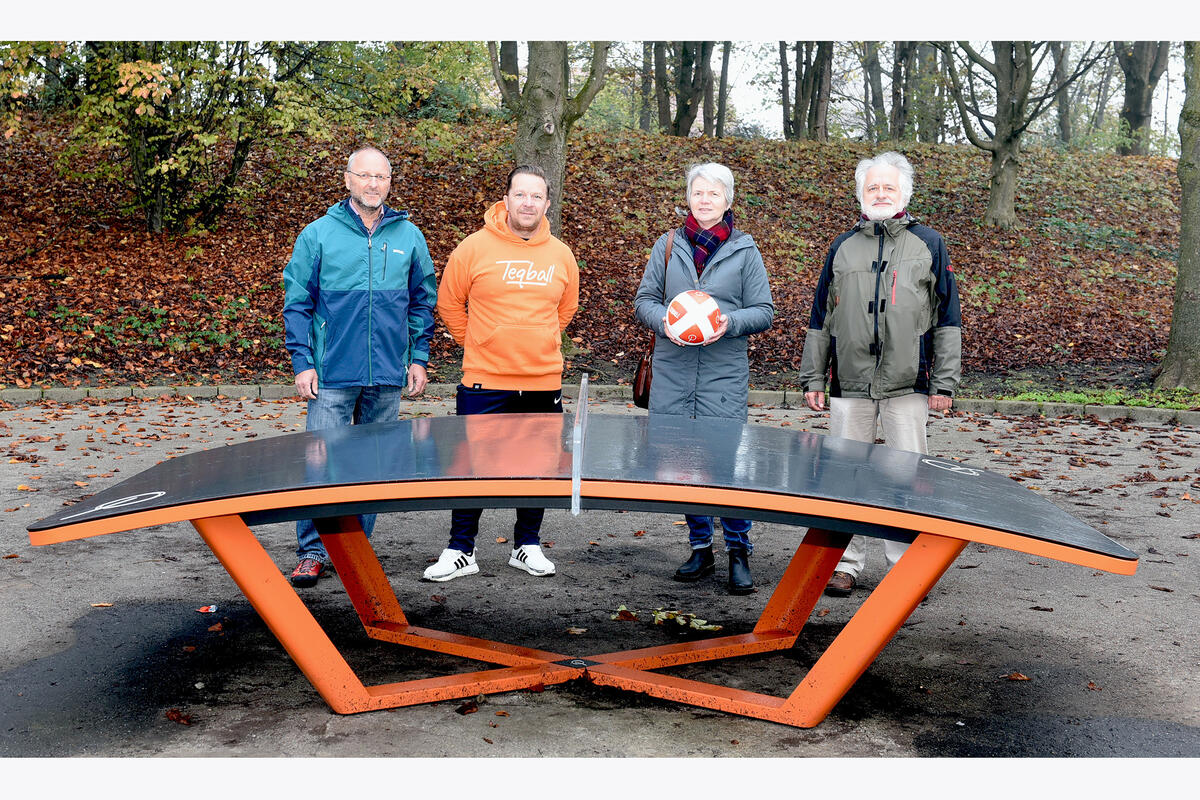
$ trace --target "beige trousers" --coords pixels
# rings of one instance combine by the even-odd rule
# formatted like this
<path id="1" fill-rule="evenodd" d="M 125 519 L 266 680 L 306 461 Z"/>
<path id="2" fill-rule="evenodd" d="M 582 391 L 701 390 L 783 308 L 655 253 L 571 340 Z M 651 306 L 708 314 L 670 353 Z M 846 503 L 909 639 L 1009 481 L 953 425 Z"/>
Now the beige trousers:
<path id="1" fill-rule="evenodd" d="M 830 435 L 873 444 L 881 427 L 885 445 L 897 449 L 927 454 L 926 429 L 928 414 L 928 395 L 913 392 L 909 394 L 877 401 L 863 398 L 830 398 Z M 865 565 L 867 544 L 873 537 L 854 535 L 836 569 L 857 578 Z M 884 552 L 889 568 L 897 562 L 908 545 L 890 540 L 879 540 L 883 543 Z"/>

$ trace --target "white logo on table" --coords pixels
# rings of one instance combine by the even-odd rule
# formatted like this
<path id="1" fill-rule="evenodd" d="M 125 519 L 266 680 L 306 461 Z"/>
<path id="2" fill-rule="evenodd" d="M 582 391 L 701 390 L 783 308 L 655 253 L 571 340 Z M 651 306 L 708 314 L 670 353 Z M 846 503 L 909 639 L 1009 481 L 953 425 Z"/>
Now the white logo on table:
<path id="1" fill-rule="evenodd" d="M 927 458 L 923 458 L 922 462 L 930 466 L 960 474 L 972 476 L 980 476 L 980 471 L 976 469 L 953 463 Z"/>
<path id="2" fill-rule="evenodd" d="M 64 521 L 95 512 L 104 511 L 145 502 L 156 499 L 165 495 L 165 491 L 156 491 L 152 492 L 145 492 L 108 501 L 89 509 L 61 518 Z"/>
<path id="3" fill-rule="evenodd" d="M 549 286 L 557 265 L 552 265 L 539 271 L 531 261 L 497 261 L 505 267 L 502 274 L 502 280 L 506 283 L 523 288 L 527 285 L 542 286 Z"/>

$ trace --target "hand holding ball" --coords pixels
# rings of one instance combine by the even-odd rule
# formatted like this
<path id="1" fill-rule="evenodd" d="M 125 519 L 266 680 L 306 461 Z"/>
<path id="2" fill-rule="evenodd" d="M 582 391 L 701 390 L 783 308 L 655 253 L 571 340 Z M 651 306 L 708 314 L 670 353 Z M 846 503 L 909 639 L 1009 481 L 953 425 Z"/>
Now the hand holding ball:
<path id="1" fill-rule="evenodd" d="M 666 327 L 674 338 L 688 345 L 699 345 L 706 344 L 714 338 L 721 323 L 721 311 L 715 300 L 705 292 L 698 290 L 689 290 L 676 295 L 668 306 L 666 321 Z"/>

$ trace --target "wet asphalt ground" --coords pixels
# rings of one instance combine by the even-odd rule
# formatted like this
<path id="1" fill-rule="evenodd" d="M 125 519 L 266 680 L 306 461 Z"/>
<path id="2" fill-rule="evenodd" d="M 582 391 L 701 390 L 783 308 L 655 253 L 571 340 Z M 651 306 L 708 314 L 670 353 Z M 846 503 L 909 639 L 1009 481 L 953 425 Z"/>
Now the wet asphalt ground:
<path id="1" fill-rule="evenodd" d="M 865 674 L 820 726 L 799 729 L 586 685 L 569 684 L 528 691 L 348 716 L 334 714 L 300 673 L 190 525 L 174 525 L 32 548 L 24 526 L 175 454 L 303 430 L 302 404 L 288 398 L 127 398 L 111 401 L 43 402 L 0 409 L 0 753 L 7 757 L 145 756 L 646 757 L 1197 758 L 1200 754 L 1200 504 L 1200 430 L 1150 419 L 1059 418 L 962 410 L 930 421 L 930 452 L 1014 477 L 1141 556 L 1136 576 L 1120 576 L 981 545 L 970 545 Z M 723 626 L 722 635 L 750 630 L 804 530 L 755 522 L 752 567 L 759 592 L 740 598 L 724 593 L 724 557 L 714 577 L 689 586 L 669 579 L 688 551 L 680 519 L 652 514 L 548 511 L 542 534 L 559 575 L 539 580 L 506 566 L 513 511 L 485 511 L 479 542 L 480 574 L 444 584 L 422 583 L 419 574 L 446 543 L 447 511 L 381 515 L 373 541 L 408 618 L 415 624 L 579 655 L 672 642 L 678 635 L 649 621 L 654 608 L 679 609 Z M 778 653 L 678 668 L 678 674 L 772 694 L 788 693 L 882 575 L 882 548 L 876 542 L 854 598 L 823 598 L 794 648 Z M 335 574 L 301 595 L 365 683 L 393 681 L 479 667 L 450 657 L 402 649 L 366 638 Z M 825 417 L 776 405 L 755 404 L 751 423 L 825 432 Z M 294 566 L 294 528 L 268 525 L 261 536 L 282 571 Z M 405 408 L 405 414 L 450 414 L 453 403 L 435 396 Z M 643 413 L 616 399 L 591 405 L 592 413 Z M 612 619 L 620 605 L 639 613 L 636 621 Z"/>

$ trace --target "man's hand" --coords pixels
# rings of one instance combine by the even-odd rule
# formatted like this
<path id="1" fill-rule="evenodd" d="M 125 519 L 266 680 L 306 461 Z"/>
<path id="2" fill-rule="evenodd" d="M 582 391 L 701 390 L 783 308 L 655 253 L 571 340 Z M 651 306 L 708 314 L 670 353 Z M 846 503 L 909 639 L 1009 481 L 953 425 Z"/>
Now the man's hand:
<path id="1" fill-rule="evenodd" d="M 318 384 L 317 373 L 315 369 L 309 369 L 300 373 L 295 376 L 295 385 L 298 395 L 307 400 L 311 400 L 316 399 L 318 392 Z"/>
<path id="2" fill-rule="evenodd" d="M 414 363 L 409 366 L 407 378 L 407 392 L 410 397 L 417 396 L 423 393 L 428 383 L 427 372 L 424 366 Z"/>
<path id="3" fill-rule="evenodd" d="M 824 410 L 825 398 L 825 393 L 821 391 L 810 391 L 805 393 L 804 398 L 807 405 L 812 411 L 820 412 Z"/>
<path id="4" fill-rule="evenodd" d="M 930 394 L 928 398 L 929 409 L 933 411 L 946 411 L 951 408 L 953 400 L 952 396 L 934 394 Z"/>

